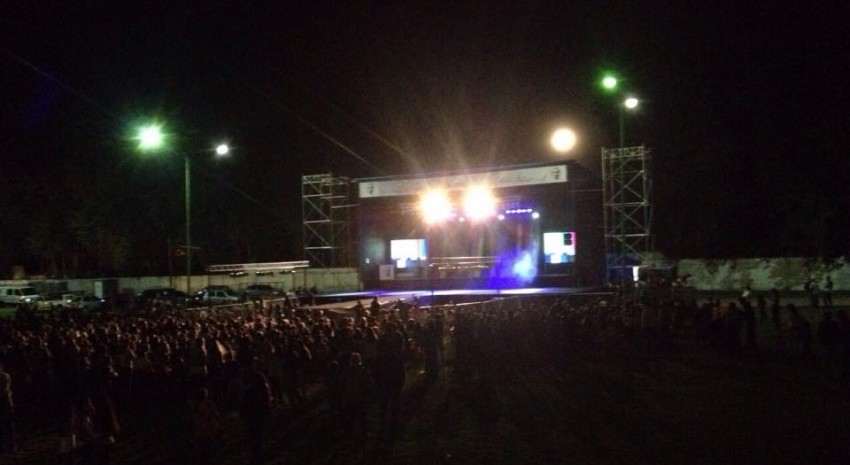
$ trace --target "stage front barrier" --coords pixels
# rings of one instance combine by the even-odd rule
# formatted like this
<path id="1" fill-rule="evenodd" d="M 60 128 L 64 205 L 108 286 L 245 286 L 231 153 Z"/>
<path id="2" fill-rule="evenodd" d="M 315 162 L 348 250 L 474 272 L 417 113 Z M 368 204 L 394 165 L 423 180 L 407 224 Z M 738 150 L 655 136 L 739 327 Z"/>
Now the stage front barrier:
<path id="1" fill-rule="evenodd" d="M 490 272 L 499 261 L 498 257 L 492 256 L 458 256 L 454 257 L 433 257 L 429 259 L 429 277 L 434 278 L 452 278 L 456 277 L 473 278 L 482 277 L 485 271 Z"/>

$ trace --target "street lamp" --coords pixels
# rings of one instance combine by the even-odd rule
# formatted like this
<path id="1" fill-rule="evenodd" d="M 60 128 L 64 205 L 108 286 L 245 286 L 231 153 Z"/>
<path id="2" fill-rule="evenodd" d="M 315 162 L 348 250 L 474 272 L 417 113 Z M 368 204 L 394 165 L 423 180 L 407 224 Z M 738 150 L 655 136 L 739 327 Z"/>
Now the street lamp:
<path id="1" fill-rule="evenodd" d="M 191 289 L 191 261 L 192 257 L 191 228 L 191 158 L 188 154 L 184 152 L 184 197 L 185 219 L 186 285 L 186 293 L 190 295 Z M 162 130 L 162 126 L 157 124 L 151 124 L 140 128 L 136 138 L 139 143 L 139 149 L 143 151 L 153 151 L 161 149 L 165 145 L 166 137 Z M 217 156 L 226 156 L 229 152 L 229 147 L 226 143 L 222 143 L 216 146 L 214 150 Z"/>
<path id="2" fill-rule="evenodd" d="M 607 91 L 611 91 L 615 90 L 618 84 L 618 79 L 611 75 L 606 75 L 601 82 L 603 88 Z"/>
<path id="3" fill-rule="evenodd" d="M 639 104 L 639 100 L 632 96 L 630 96 L 625 99 L 618 105 L 619 121 L 619 144 L 621 148 L 625 146 L 625 121 L 624 110 L 631 111 L 635 111 Z"/>
<path id="4" fill-rule="evenodd" d="M 618 103 L 619 143 L 620 148 L 625 146 L 625 121 L 624 110 L 633 111 L 639 106 L 639 100 L 632 96 L 627 96 L 625 99 Z M 608 93 L 614 93 L 617 89 L 620 83 L 620 80 L 612 74 L 608 73 L 599 81 L 604 91 Z"/>

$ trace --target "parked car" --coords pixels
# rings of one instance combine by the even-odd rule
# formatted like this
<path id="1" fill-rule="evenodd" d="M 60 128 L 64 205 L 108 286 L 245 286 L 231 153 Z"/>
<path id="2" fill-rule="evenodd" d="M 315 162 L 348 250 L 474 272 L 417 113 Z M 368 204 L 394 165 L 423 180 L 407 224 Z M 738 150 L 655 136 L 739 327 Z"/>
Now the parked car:
<path id="1" fill-rule="evenodd" d="M 0 288 L 0 306 L 8 304 L 11 305 L 25 304 L 30 305 L 36 304 L 41 298 L 40 294 L 36 290 L 35 288 L 27 285 L 2 285 Z"/>
<path id="2" fill-rule="evenodd" d="M 137 305 L 145 305 L 153 301 L 165 301 L 177 305 L 185 305 L 189 300 L 189 299 L 186 293 L 170 287 L 157 287 L 144 290 L 136 296 L 136 301 Z"/>
<path id="3" fill-rule="evenodd" d="M 254 284 L 246 287 L 243 291 L 243 295 L 247 301 L 248 300 L 262 298 L 271 298 L 281 296 L 284 294 L 272 286 L 267 284 Z"/>
<path id="4" fill-rule="evenodd" d="M 212 286 L 203 289 L 194 295 L 193 299 L 195 303 L 214 305 L 229 304 L 237 303 L 243 300 L 242 296 L 232 291 L 229 287 L 217 288 Z"/>
<path id="5" fill-rule="evenodd" d="M 92 294 L 75 294 L 67 297 L 64 305 L 67 307 L 79 309 L 85 311 L 99 311 L 104 309 L 106 305 L 106 301 Z"/>
<path id="6" fill-rule="evenodd" d="M 234 289 L 227 285 L 210 285 L 204 287 L 197 291 L 193 294 L 193 298 L 196 300 L 207 291 L 225 291 L 234 294 L 238 294 Z"/>

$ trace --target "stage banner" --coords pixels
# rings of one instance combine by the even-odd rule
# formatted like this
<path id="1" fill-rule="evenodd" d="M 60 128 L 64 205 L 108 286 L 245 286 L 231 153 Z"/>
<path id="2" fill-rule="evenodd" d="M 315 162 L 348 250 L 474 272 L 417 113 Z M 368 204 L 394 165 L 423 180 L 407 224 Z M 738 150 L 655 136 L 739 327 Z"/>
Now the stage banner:
<path id="1" fill-rule="evenodd" d="M 396 196 L 409 196 L 416 195 L 429 188 L 438 187 L 449 190 L 461 190 L 470 185 L 479 184 L 484 184 L 494 189 L 529 185 L 559 183 L 567 183 L 567 165 L 556 165 L 552 166 L 510 169 L 490 172 L 425 178 L 390 180 L 363 180 L 359 182 L 359 198 L 370 198 Z"/>
<path id="2" fill-rule="evenodd" d="M 386 280 L 394 280 L 395 278 L 394 273 L 394 269 L 393 265 L 389 264 L 380 264 L 379 267 L 379 280 L 383 281 Z"/>

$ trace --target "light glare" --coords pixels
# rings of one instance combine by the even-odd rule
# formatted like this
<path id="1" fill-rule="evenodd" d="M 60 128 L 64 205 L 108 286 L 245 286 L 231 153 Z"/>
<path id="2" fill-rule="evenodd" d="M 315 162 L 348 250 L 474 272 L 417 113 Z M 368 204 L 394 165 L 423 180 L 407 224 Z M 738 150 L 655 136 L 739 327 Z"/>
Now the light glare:
<path id="1" fill-rule="evenodd" d="M 560 153 L 564 153 L 570 151 L 576 145 L 577 139 L 575 132 L 567 128 L 561 128 L 554 132 L 550 140 L 551 145 L 553 149 Z"/>
<path id="2" fill-rule="evenodd" d="M 630 97 L 624 100 L 624 106 L 628 109 L 633 109 L 637 107 L 639 103 L 638 99 L 634 97 Z"/>
<path id="3" fill-rule="evenodd" d="M 160 125 L 149 125 L 141 128 L 138 133 L 137 139 L 139 143 L 139 148 L 142 150 L 153 150 L 162 146 L 164 138 Z"/>
<path id="4" fill-rule="evenodd" d="M 603 87 L 607 90 L 612 90 L 616 88 L 618 83 L 618 81 L 615 77 L 611 76 L 607 76 L 603 78 L 602 83 Z"/>
<path id="5" fill-rule="evenodd" d="M 464 212 L 469 219 L 474 221 L 483 219 L 495 215 L 496 201 L 490 189 L 485 186 L 472 186 L 467 189 L 464 199 Z"/>
<path id="6" fill-rule="evenodd" d="M 221 144 L 220 144 L 216 147 L 215 151 L 218 156 L 223 156 L 228 154 L 229 152 L 229 147 L 227 144 L 223 143 Z"/>
<path id="7" fill-rule="evenodd" d="M 451 205 L 446 192 L 440 189 L 435 189 L 426 192 L 420 197 L 419 208 L 423 218 L 426 224 L 433 224 L 445 220 L 451 216 Z"/>

